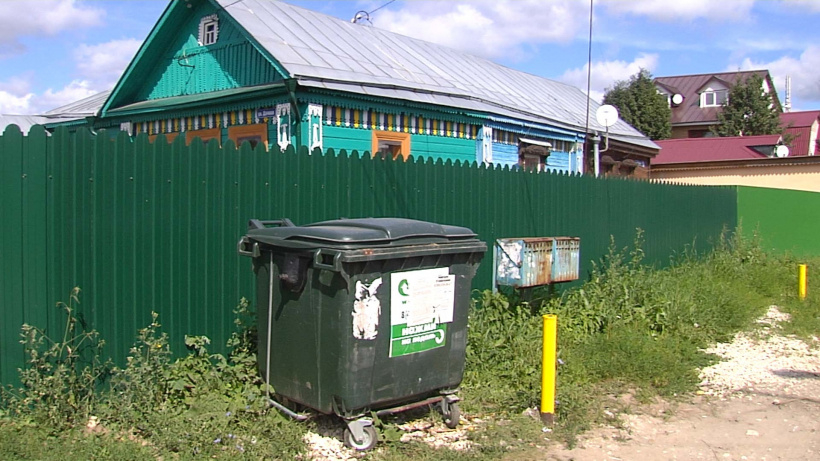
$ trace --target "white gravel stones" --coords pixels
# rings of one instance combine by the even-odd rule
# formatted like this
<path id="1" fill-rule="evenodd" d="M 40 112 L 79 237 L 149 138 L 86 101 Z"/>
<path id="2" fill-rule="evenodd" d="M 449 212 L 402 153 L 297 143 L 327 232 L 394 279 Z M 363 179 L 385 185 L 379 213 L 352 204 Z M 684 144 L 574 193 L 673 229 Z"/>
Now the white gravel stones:
<path id="1" fill-rule="evenodd" d="M 770 306 L 766 315 L 757 321 L 762 327 L 762 331 L 750 333 L 738 333 L 731 343 L 720 343 L 708 349 L 707 352 L 716 354 L 724 360 L 701 371 L 701 391 L 706 394 L 724 397 L 738 395 L 744 391 L 767 392 L 777 391 L 778 395 L 787 395 L 795 393 L 799 387 L 815 385 L 816 379 L 793 379 L 801 377 L 820 377 L 820 349 L 816 340 L 812 348 L 804 342 L 793 337 L 785 337 L 777 334 L 779 322 L 788 320 L 788 314 L 781 313 L 776 306 Z"/>

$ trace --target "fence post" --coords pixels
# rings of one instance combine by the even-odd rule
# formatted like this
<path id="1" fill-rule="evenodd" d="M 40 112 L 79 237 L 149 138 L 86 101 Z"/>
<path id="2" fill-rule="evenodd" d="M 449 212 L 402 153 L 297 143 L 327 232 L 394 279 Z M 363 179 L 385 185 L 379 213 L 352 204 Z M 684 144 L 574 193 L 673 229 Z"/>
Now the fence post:
<path id="1" fill-rule="evenodd" d="M 557 342 L 557 317 L 554 315 L 543 315 L 543 322 L 542 372 L 541 389 L 541 398 L 540 413 L 541 419 L 544 424 L 552 425 L 554 421 L 555 395 L 556 384 Z"/>
<path id="2" fill-rule="evenodd" d="M 798 291 L 799 299 L 804 300 L 807 295 L 807 264 L 800 264 L 798 267 Z"/>

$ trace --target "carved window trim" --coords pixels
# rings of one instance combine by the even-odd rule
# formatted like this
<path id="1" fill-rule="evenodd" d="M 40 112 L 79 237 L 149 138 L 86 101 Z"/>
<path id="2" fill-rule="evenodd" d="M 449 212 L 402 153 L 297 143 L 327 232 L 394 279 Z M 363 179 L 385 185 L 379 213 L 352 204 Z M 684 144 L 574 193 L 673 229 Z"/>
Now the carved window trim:
<path id="1" fill-rule="evenodd" d="M 198 38 L 199 46 L 205 46 L 214 44 L 218 41 L 219 25 L 219 19 L 217 14 L 213 14 L 204 17 L 200 20 Z"/>

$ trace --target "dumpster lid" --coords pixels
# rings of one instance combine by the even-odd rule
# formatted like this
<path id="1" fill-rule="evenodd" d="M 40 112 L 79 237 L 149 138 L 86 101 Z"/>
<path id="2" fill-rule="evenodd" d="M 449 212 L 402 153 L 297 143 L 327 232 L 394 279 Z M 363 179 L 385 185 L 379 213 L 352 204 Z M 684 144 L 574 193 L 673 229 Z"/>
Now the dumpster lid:
<path id="1" fill-rule="evenodd" d="M 319 222 L 302 226 L 291 226 L 249 229 L 248 238 L 260 243 L 281 247 L 306 249 L 325 247 L 343 249 L 355 249 L 365 247 L 394 247 L 421 244 L 456 242 L 475 239 L 476 234 L 467 228 L 401 218 L 366 218 L 362 219 L 342 219 Z"/>

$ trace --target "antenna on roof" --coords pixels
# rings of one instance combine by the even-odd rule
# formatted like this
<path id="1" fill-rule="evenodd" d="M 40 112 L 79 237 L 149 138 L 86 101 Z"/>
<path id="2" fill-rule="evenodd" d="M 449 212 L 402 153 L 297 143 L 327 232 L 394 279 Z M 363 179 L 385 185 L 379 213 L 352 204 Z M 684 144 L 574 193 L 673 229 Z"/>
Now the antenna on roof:
<path id="1" fill-rule="evenodd" d="M 359 20 L 364 19 L 372 25 L 372 23 L 369 16 L 369 13 L 363 10 L 359 10 L 354 16 L 351 20 L 350 22 L 355 24 L 356 22 L 357 24 Z"/>
<path id="2" fill-rule="evenodd" d="M 397 0 L 391 0 L 369 12 L 362 10 L 358 11 L 351 20 L 350 22 L 356 24 L 360 19 L 365 19 L 372 25 L 370 18 L 370 14 L 374 13 L 374 12 L 379 10 L 396 1 Z"/>
<path id="3" fill-rule="evenodd" d="M 791 77 L 786 75 L 785 80 L 785 101 L 783 106 L 783 110 L 787 113 L 791 111 Z"/>

